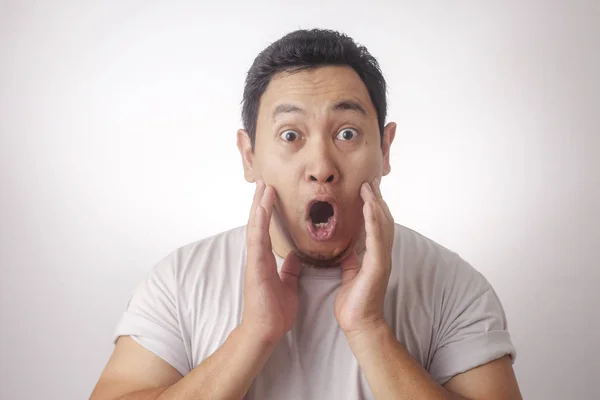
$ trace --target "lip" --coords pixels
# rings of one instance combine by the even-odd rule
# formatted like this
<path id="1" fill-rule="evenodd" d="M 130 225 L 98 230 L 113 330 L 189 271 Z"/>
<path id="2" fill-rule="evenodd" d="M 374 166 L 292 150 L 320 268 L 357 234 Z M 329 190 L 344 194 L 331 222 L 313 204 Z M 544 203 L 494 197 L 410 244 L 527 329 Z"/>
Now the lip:
<path id="1" fill-rule="evenodd" d="M 335 233 L 337 226 L 338 209 L 337 202 L 333 196 L 327 195 L 317 195 L 312 199 L 308 202 L 305 210 L 306 220 L 307 229 L 310 236 L 313 240 L 320 242 L 326 241 L 332 238 Z M 330 220 L 331 228 L 326 236 L 319 236 L 310 218 L 310 210 L 313 204 L 317 202 L 327 202 L 333 207 L 334 213 Z"/>

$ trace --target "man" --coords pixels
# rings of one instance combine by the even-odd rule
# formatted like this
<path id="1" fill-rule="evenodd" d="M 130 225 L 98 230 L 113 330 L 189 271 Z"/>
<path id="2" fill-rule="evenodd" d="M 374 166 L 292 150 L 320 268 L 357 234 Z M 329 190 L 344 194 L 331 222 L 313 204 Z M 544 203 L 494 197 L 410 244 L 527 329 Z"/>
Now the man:
<path id="1" fill-rule="evenodd" d="M 179 248 L 158 263 L 146 280 L 136 290 L 115 333 L 116 347 L 93 393 L 91 399 L 395 399 L 469 399 L 504 400 L 521 398 L 512 367 L 515 355 L 500 302 L 490 284 L 458 255 L 394 222 L 379 188 L 380 178 L 390 173 L 390 149 L 397 125 L 386 122 L 386 87 L 376 59 L 349 37 L 327 30 L 295 31 L 269 46 L 257 57 L 248 74 L 243 98 L 243 130 L 238 131 L 238 143 L 246 180 L 257 185 L 247 225 Z"/>

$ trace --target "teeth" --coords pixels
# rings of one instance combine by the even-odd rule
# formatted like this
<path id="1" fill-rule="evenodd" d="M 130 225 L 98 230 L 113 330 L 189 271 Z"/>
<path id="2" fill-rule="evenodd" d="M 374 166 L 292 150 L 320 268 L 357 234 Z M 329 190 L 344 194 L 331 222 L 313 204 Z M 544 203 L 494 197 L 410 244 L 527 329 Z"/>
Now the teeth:
<path id="1" fill-rule="evenodd" d="M 320 223 L 314 224 L 316 228 L 322 228 L 326 226 L 327 226 L 327 222 L 323 222 L 325 223 Z"/>

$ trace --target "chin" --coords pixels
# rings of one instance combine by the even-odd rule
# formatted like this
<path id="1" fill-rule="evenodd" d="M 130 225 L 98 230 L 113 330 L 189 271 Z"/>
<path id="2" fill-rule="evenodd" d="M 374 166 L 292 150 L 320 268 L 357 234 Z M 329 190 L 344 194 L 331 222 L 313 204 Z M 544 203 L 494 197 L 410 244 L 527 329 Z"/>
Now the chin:
<path id="1" fill-rule="evenodd" d="M 345 258 L 354 247 L 354 241 L 350 239 L 340 240 L 332 239 L 328 241 L 315 242 L 308 237 L 303 241 L 295 241 L 296 245 L 295 253 L 302 262 L 318 267 L 335 267 Z"/>
<path id="2" fill-rule="evenodd" d="M 303 263 L 319 267 L 335 267 L 354 249 L 359 234 L 358 229 L 360 222 L 355 218 L 348 216 L 356 214 L 345 210 L 340 210 L 337 200 L 333 196 L 324 194 L 315 196 L 310 200 L 294 216 L 282 214 L 285 218 L 279 219 L 280 232 L 284 233 L 288 243 L 292 250 Z M 356 215 L 363 216 L 358 209 Z"/>

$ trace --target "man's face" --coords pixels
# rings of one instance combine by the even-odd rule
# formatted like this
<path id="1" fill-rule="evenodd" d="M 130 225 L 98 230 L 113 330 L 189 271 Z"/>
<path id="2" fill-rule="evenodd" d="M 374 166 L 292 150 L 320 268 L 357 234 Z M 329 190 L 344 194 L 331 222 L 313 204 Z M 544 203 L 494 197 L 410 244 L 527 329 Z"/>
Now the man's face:
<path id="1" fill-rule="evenodd" d="M 395 123 L 386 126 L 382 145 L 379 131 L 377 114 L 364 83 L 352 68 L 344 66 L 328 66 L 294 73 L 283 72 L 274 76 L 260 100 L 254 154 L 248 154 L 248 142 L 240 147 L 244 161 L 247 180 L 252 181 L 259 179 L 274 187 L 277 195 L 274 215 L 276 225 L 286 236 L 292 249 L 316 264 L 336 260 L 344 256 L 364 236 L 363 203 L 359 193 L 361 185 L 389 172 L 389 148 L 395 132 Z"/>

